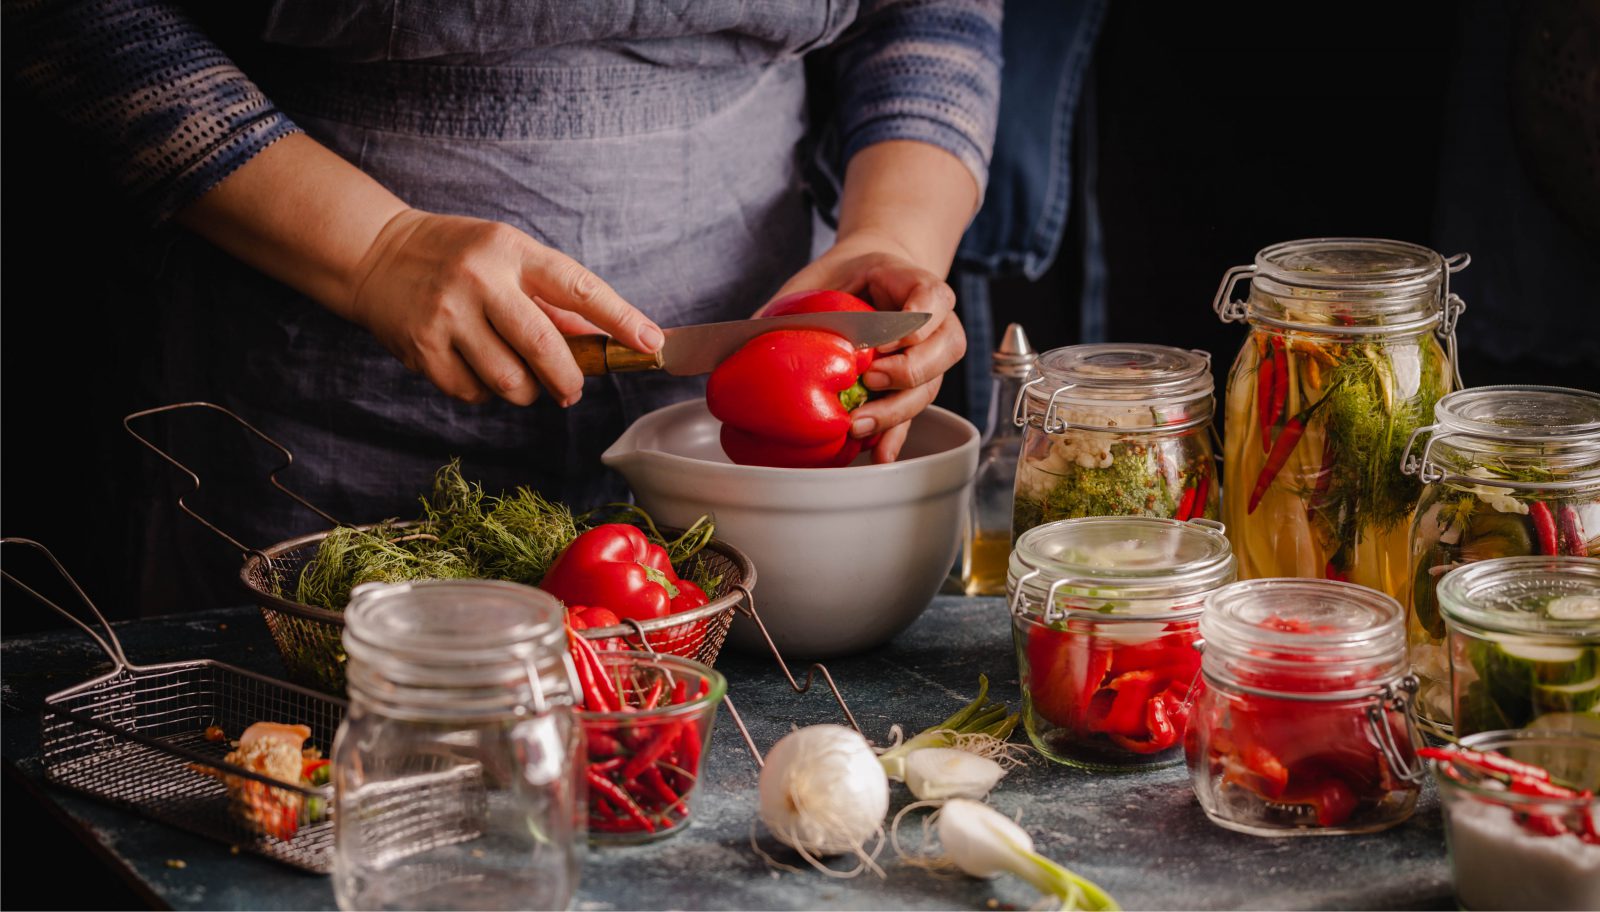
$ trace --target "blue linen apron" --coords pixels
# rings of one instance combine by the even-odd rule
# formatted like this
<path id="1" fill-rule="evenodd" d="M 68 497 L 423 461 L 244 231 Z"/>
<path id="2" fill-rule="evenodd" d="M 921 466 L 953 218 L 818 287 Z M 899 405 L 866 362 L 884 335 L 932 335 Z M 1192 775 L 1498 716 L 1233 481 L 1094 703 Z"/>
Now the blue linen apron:
<path id="1" fill-rule="evenodd" d="M 683 2 L 510 0 L 466 6 L 401 0 L 277 0 L 266 23 L 264 59 L 246 69 L 305 131 L 419 209 L 504 221 L 582 262 L 663 326 L 746 317 L 809 259 L 813 222 L 796 153 L 806 127 L 803 52 L 833 40 L 855 16 L 855 4 L 748 4 L 732 0 Z M 177 398 L 208 398 L 231 408 L 292 450 L 297 460 L 282 481 L 346 523 L 414 515 L 437 467 L 461 456 L 466 476 L 494 492 L 525 484 L 580 508 L 626 496 L 620 479 L 604 470 L 597 457 L 630 422 L 652 409 L 702 393 L 704 381 L 648 373 L 591 379 L 578 406 L 563 411 L 543 397 L 531 407 L 462 404 L 410 373 L 364 330 L 191 237 L 176 244 L 165 267 L 165 387 Z M 253 547 L 327 527 L 327 523 L 248 479 L 263 475 L 271 456 L 232 448 L 237 431 L 171 419 L 162 437 L 180 458 L 201 454 L 206 499 L 190 501 Z M 146 565 L 172 569 L 217 600 L 237 568 L 225 546 L 194 544 L 206 534 L 169 507 L 188 484 L 163 467 L 165 513 L 152 518 Z"/>

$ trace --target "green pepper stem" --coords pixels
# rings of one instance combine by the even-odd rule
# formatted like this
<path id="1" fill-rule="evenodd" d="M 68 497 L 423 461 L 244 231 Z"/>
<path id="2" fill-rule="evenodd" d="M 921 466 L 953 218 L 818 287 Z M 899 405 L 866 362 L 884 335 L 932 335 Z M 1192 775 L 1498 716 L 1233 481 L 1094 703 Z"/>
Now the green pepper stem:
<path id="1" fill-rule="evenodd" d="M 869 393 L 858 377 L 854 384 L 838 394 L 841 405 L 848 411 L 853 411 L 867 401 Z"/>

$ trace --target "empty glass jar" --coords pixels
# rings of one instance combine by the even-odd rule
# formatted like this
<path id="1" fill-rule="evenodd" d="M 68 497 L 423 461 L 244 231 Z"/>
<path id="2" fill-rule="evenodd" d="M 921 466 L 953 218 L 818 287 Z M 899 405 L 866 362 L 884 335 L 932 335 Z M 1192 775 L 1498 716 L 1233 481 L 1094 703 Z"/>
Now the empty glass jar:
<path id="1" fill-rule="evenodd" d="M 1051 522 L 1024 532 L 1013 551 L 1009 575 L 1014 641 L 1021 680 L 1024 725 L 1031 741 L 1047 757 L 1066 764 L 1095 770 L 1123 770 L 1180 763 L 1184 730 L 1190 714 L 1189 696 L 1200 666 L 1198 622 L 1206 594 L 1234 578 L 1234 563 L 1222 524 L 1203 518 L 1188 522 L 1148 517 L 1088 517 Z"/>
<path id="2" fill-rule="evenodd" d="M 1418 431 L 1401 469 L 1419 478 L 1424 486 L 1411 531 L 1412 583 L 1409 589 L 1408 635 L 1412 665 L 1421 682 L 1417 709 L 1421 721 L 1443 735 L 1451 732 L 1451 697 L 1444 622 L 1436 592 L 1440 578 L 1455 567 L 1480 560 L 1509 556 L 1552 555 L 1585 556 L 1600 554 L 1600 393 L 1538 386 L 1493 386 L 1456 391 L 1445 396 L 1436 407 L 1436 424 Z"/>
<path id="3" fill-rule="evenodd" d="M 1259 835 L 1345 834 L 1378 831 L 1404 821 L 1414 808 L 1424 773 L 1415 752 L 1417 736 L 1408 711 L 1416 680 L 1407 673 L 1403 611 L 1395 600 L 1359 585 L 1325 580 L 1268 579 L 1233 583 L 1210 594 L 1199 627 L 1204 646 L 1201 678 L 1184 743 L 1193 786 L 1205 814 L 1222 827 Z"/>
<path id="4" fill-rule="evenodd" d="M 334 744 L 336 858 L 334 876 L 335 899 L 343 909 L 558 909 L 567 907 L 575 887 L 583 833 L 576 775 L 582 736 L 575 722 L 561 603 L 541 590 L 506 582 L 452 580 L 358 587 L 345 613 L 350 708 Z"/>
<path id="5" fill-rule="evenodd" d="M 1081 344 L 1052 350 L 1038 357 L 1037 376 L 1025 383 L 1016 399 L 1013 418 L 1025 431 L 1015 479 L 1012 539 L 1038 524 L 1075 517 L 1140 515 L 1180 519 L 1218 517 L 1218 496 L 1212 439 L 1213 387 L 1209 354 L 1155 344 Z"/>

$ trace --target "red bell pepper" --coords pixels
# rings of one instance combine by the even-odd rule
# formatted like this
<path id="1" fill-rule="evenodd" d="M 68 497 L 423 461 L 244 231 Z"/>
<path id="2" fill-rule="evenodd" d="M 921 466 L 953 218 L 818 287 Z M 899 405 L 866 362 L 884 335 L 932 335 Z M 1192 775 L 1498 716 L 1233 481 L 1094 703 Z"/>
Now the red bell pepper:
<path id="1" fill-rule="evenodd" d="M 550 567 L 540 584 L 541 588 L 569 604 L 609 608 L 617 617 L 645 621 L 665 616 L 671 612 L 673 600 L 681 595 L 676 575 L 663 548 L 650 542 L 638 528 L 624 524 L 606 524 L 587 531 L 575 538 Z"/>
<path id="2" fill-rule="evenodd" d="M 857 350 L 844 338 L 826 331 L 798 329 L 775 331 L 756 337 L 720 364 L 710 375 L 707 390 L 708 409 L 723 423 L 721 442 L 725 453 L 738 464 L 793 468 L 844 466 L 854 459 L 869 442 L 850 437 L 851 412 L 869 397 L 859 378 L 876 357 L 872 349 Z M 868 311 L 874 309 L 864 301 L 840 292 L 805 292 L 780 299 L 764 309 L 765 316 L 845 310 Z"/>

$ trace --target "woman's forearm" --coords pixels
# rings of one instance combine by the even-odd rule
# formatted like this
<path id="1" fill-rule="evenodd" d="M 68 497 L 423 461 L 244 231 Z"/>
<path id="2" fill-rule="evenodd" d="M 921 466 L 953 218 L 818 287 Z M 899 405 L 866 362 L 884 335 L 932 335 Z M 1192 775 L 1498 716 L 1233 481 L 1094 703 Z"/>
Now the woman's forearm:
<path id="1" fill-rule="evenodd" d="M 247 264 L 313 298 L 336 313 L 349 318 L 358 287 L 365 276 L 365 261 L 384 227 L 408 208 L 404 202 L 363 172 L 305 134 L 294 134 L 275 142 L 177 214 L 177 221 Z"/>
<path id="2" fill-rule="evenodd" d="M 952 154 L 936 146 L 916 141 L 887 141 L 867 146 L 851 158 L 846 173 L 840 207 L 838 244 L 852 244 L 864 238 L 898 247 L 917 265 L 941 277 L 947 275 L 963 233 L 978 208 L 979 189 L 970 169 Z"/>

